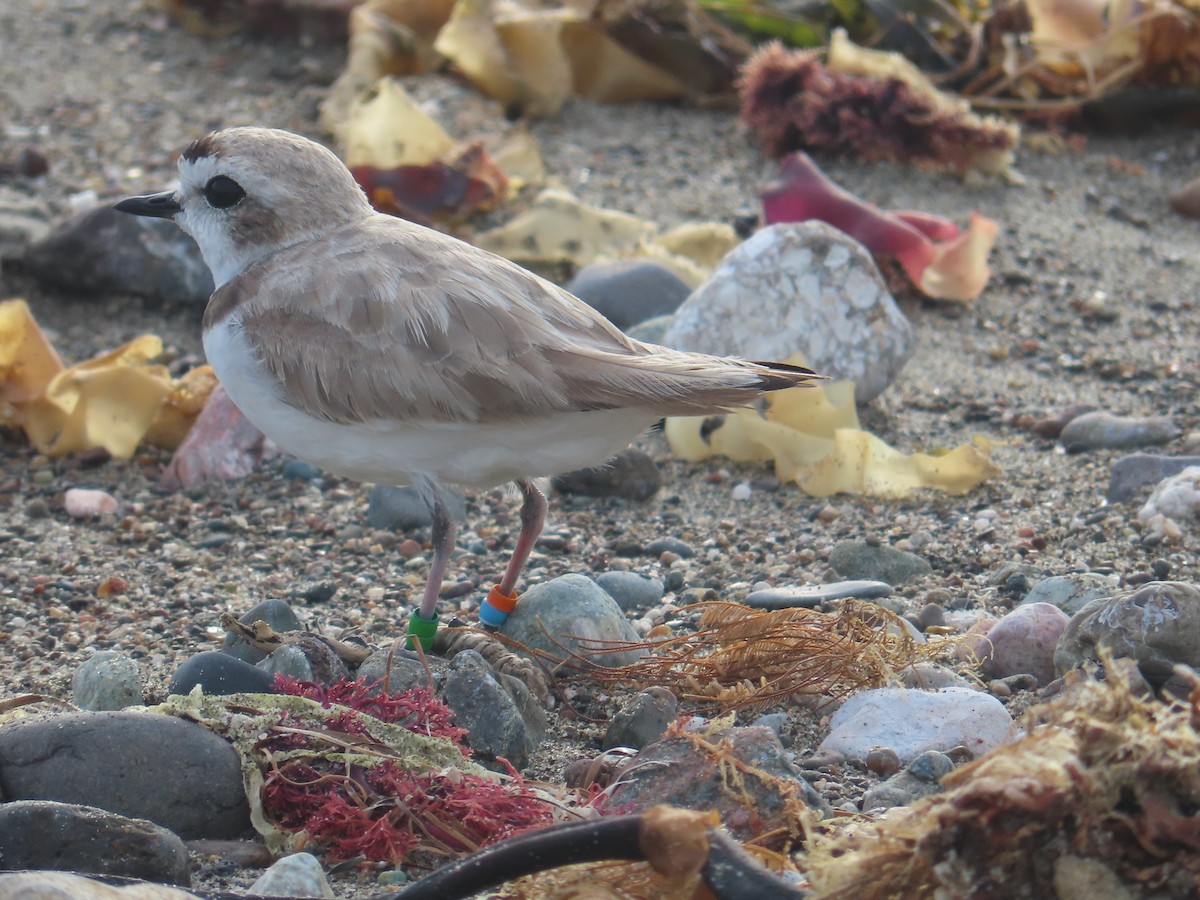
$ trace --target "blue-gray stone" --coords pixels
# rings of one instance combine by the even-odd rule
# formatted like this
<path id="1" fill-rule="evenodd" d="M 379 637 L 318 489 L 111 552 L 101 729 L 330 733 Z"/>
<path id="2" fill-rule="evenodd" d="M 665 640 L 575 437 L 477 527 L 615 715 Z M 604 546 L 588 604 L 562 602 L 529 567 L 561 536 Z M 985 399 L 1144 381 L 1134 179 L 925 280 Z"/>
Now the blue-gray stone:
<path id="1" fill-rule="evenodd" d="M 1048 603 L 1058 608 L 1071 617 L 1093 599 L 1115 596 L 1119 591 L 1113 580 L 1104 575 L 1090 573 L 1071 573 L 1060 576 L 1054 576 L 1040 581 L 1031 588 L 1019 605 L 1025 605 L 1033 603 Z"/>
<path id="2" fill-rule="evenodd" d="M 442 698 L 453 711 L 456 724 L 468 730 L 467 742 L 475 753 L 488 758 L 504 757 L 517 768 L 523 767 L 536 743 L 528 732 L 519 706 L 496 677 L 487 661 L 475 650 L 464 650 L 453 657 L 442 691 Z"/>
<path id="3" fill-rule="evenodd" d="M 790 608 L 815 608 L 823 602 L 846 598 L 875 599 L 889 597 L 893 592 L 892 586 L 883 581 L 854 580 L 826 584 L 795 586 L 779 586 L 752 591 L 743 601 L 747 606 L 767 610 Z"/>
<path id="4" fill-rule="evenodd" d="M 261 602 L 242 615 L 237 621 L 250 626 L 262 620 L 275 631 L 280 633 L 304 630 L 303 626 L 296 614 L 289 604 L 279 599 L 269 599 Z M 221 652 L 248 663 L 256 663 L 263 659 L 267 654 L 241 637 L 227 632 L 222 644 Z"/>
<path id="5" fill-rule="evenodd" d="M 318 467 L 301 459 L 291 458 L 282 466 L 282 474 L 285 479 L 311 481 L 322 477 L 324 472 Z"/>
<path id="6" fill-rule="evenodd" d="M 282 646 L 255 664 L 256 668 L 273 676 L 280 675 L 307 682 L 315 680 L 312 666 L 307 657 L 298 646 L 288 644 Z"/>
<path id="7" fill-rule="evenodd" d="M 602 745 L 604 750 L 620 747 L 627 747 L 639 750 L 660 739 L 667 729 L 678 717 L 678 706 L 676 698 L 669 690 L 659 687 L 652 687 L 635 695 L 624 708 L 613 717 L 606 732 Z"/>
<path id="8" fill-rule="evenodd" d="M 80 665 L 72 680 L 72 698 L 76 707 L 89 711 L 119 710 L 129 706 L 142 704 L 141 674 L 138 665 L 130 656 L 114 651 L 99 651 Z"/>
<path id="9" fill-rule="evenodd" d="M 205 694 L 220 695 L 244 692 L 254 693 L 275 692 L 274 676 L 257 668 L 253 665 L 219 651 L 203 651 L 186 660 L 177 668 L 168 686 L 168 693 L 186 695 L 199 684 Z"/>
<path id="10" fill-rule="evenodd" d="M 383 647 L 373 653 L 360 664 L 354 675 L 356 680 L 364 680 L 368 683 L 380 682 L 379 687 L 389 693 L 401 693 L 416 687 L 427 686 L 429 679 L 426 670 L 415 652 L 403 649 L 398 650 L 393 654 L 390 647 Z M 389 654 L 392 658 L 390 681 L 385 685 L 381 684 L 387 672 Z M 435 668 L 433 672 L 435 687 L 440 683 L 442 676 L 440 668 Z"/>
<path id="11" fill-rule="evenodd" d="M 337 898 L 317 857 L 305 851 L 283 857 L 274 863 L 248 888 L 250 896 L 308 898 Z"/>
<path id="12" fill-rule="evenodd" d="M 1132 454 L 1116 460 L 1112 464 L 1106 498 L 1109 503 L 1122 503 L 1143 498 L 1149 493 L 1146 489 L 1169 477 L 1180 474 L 1186 468 L 1200 465 L 1200 456 L 1180 456 L 1174 457 L 1151 454 Z"/>
<path id="13" fill-rule="evenodd" d="M 769 727 L 777 736 L 782 737 L 782 732 L 788 721 L 789 717 L 786 713 L 776 712 L 761 715 L 750 724 L 757 726 Z"/>
<path id="14" fill-rule="evenodd" d="M 501 630 L 506 636 L 534 651 L 544 651 L 557 659 L 564 659 L 564 652 L 573 652 L 590 658 L 603 665 L 614 666 L 629 665 L 647 652 L 641 647 L 608 652 L 597 652 L 605 646 L 616 644 L 640 645 L 639 638 L 613 598 L 591 579 L 579 574 L 568 574 L 527 589 Z"/>
<path id="15" fill-rule="evenodd" d="M 861 807 L 863 811 L 909 805 L 923 797 L 941 792 L 940 779 L 954 769 L 954 763 L 946 754 L 936 751 L 926 751 L 915 758 L 903 769 L 885 781 L 867 790 L 864 794 Z"/>
<path id="16" fill-rule="evenodd" d="M 884 545 L 878 545 L 856 540 L 843 540 L 834 545 L 830 553 L 829 562 L 839 575 L 852 579 L 880 581 L 893 586 L 902 585 L 931 574 L 932 569 L 928 561 L 912 553 Z"/>
<path id="17" fill-rule="evenodd" d="M 596 583 L 608 593 L 623 611 L 648 609 L 661 601 L 665 593 L 664 582 L 659 578 L 626 571 L 610 571 L 600 574 L 596 579 Z"/>
<path id="18" fill-rule="evenodd" d="M 688 543 L 673 537 L 661 537 L 646 544 L 644 549 L 646 554 L 654 556 L 659 556 L 665 552 L 671 552 L 683 559 L 693 558 L 696 554 L 695 549 Z"/>
<path id="19" fill-rule="evenodd" d="M 367 520 L 371 528 L 382 530 L 405 532 L 431 527 L 432 517 L 428 506 L 412 486 L 398 487 L 386 485 L 376 485 L 371 492 L 368 503 Z M 466 506 L 464 497 L 460 492 L 442 487 L 444 501 L 456 522 L 466 521 Z"/>
<path id="20" fill-rule="evenodd" d="M 628 336 L 644 343 L 661 345 L 673 321 L 673 315 L 662 315 L 644 321 L 624 329 Z"/>
<path id="21" fill-rule="evenodd" d="M 690 287 L 673 272 L 656 262 L 644 259 L 627 258 L 616 260 L 597 262 L 584 266 L 567 285 L 567 290 L 591 306 L 619 328 L 624 329 L 652 318 L 673 313 L 691 293 Z"/>
<path id="22" fill-rule="evenodd" d="M 1093 411 L 1072 419 L 1063 429 L 1060 435 L 1060 443 L 1070 453 L 1096 449 L 1126 449 L 1165 444 L 1179 436 L 1182 432 L 1172 419 L 1162 416 L 1130 417 L 1117 415 L 1104 411 Z"/>

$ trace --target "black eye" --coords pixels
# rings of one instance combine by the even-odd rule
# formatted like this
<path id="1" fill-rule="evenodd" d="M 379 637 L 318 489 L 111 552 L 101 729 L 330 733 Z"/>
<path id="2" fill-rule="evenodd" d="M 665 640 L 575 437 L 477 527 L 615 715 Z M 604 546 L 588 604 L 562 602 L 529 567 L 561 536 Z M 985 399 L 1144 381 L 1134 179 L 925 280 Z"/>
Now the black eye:
<path id="1" fill-rule="evenodd" d="M 204 197 L 213 208 L 223 209 L 231 207 L 237 203 L 245 197 L 245 191 L 235 180 L 223 175 L 219 175 L 210 179 L 204 187 Z"/>

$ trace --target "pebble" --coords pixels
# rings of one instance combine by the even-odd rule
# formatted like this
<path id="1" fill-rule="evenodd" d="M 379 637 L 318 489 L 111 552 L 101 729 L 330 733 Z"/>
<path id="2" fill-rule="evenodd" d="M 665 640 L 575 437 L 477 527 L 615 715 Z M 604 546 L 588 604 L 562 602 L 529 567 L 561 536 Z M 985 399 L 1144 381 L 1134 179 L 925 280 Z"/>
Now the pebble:
<path id="1" fill-rule="evenodd" d="M 940 779 L 954 769 L 954 763 L 951 758 L 942 752 L 931 750 L 920 754 L 903 769 L 897 772 L 885 781 L 868 789 L 863 795 L 862 812 L 880 809 L 910 805 L 920 798 L 938 793 L 942 790 Z"/>
<path id="2" fill-rule="evenodd" d="M 562 493 L 596 497 L 621 497 L 638 501 L 647 501 L 661 489 L 662 476 L 652 458 L 642 450 L 630 447 L 623 451 L 603 465 L 557 475 L 552 480 L 553 489 Z"/>
<path id="3" fill-rule="evenodd" d="M 266 451 L 266 440 L 263 434 L 246 419 L 221 386 L 217 384 L 183 442 L 176 450 L 160 479 L 160 486 L 167 491 L 191 491 L 207 483 L 231 481 L 245 477 L 255 470 L 261 462 Z"/>
<path id="4" fill-rule="evenodd" d="M 78 488 L 73 488 L 66 491 L 64 497 L 64 507 L 68 515 L 74 518 L 92 518 L 104 515 L 114 515 L 120 511 L 120 503 L 110 494 L 101 490 Z"/>
<path id="5" fill-rule="evenodd" d="M 863 760 L 873 747 L 886 746 L 895 751 L 901 762 L 906 763 L 927 750 L 947 750 L 962 743 L 977 755 L 1009 741 L 1013 727 L 1013 719 L 1001 703 L 990 695 L 967 688 L 952 688 L 935 691 L 923 691 L 900 688 L 882 688 L 863 691 L 850 697 L 830 718 L 830 732 L 818 747 L 822 750 L 835 750 L 854 760 Z"/>
<path id="6" fill-rule="evenodd" d="M 428 686 L 428 676 L 420 660 L 414 651 L 399 650 L 392 655 L 390 679 L 387 684 L 379 686 L 390 693 L 402 693 L 415 687 Z M 368 683 L 380 682 L 384 679 L 391 647 L 383 647 L 373 653 L 361 663 L 355 674 L 356 680 L 364 680 Z M 433 674 L 435 687 L 440 684 L 442 677 L 441 669 L 435 668 Z"/>
<path id="7" fill-rule="evenodd" d="M 673 315 L 664 315 L 652 318 L 630 327 L 626 330 L 627 336 L 644 343 L 662 345 L 665 335 L 673 320 Z"/>
<path id="8" fill-rule="evenodd" d="M 275 631 L 280 633 L 302 631 L 303 625 L 291 606 L 283 600 L 271 598 L 260 602 L 239 617 L 238 621 L 245 625 L 253 625 L 262 620 Z M 227 632 L 222 643 L 221 652 L 244 662 L 255 663 L 265 658 L 267 654 L 250 643 L 240 636 Z"/>
<path id="9" fill-rule="evenodd" d="M 674 313 L 692 292 L 689 286 L 673 272 L 657 262 L 636 258 L 624 258 L 616 260 L 595 262 L 584 266 L 566 286 L 567 290 L 602 314 L 613 324 L 623 330 L 652 318 Z"/>
<path id="10" fill-rule="evenodd" d="M 1177 213 L 1185 217 L 1193 219 L 1200 219 L 1200 177 L 1191 180 L 1172 191 L 1169 196 L 1169 202 L 1172 209 Z"/>
<path id="11" fill-rule="evenodd" d="M 33 498 L 26 503 L 24 509 L 26 516 L 31 519 L 41 519 L 48 518 L 52 513 L 50 506 L 43 498 Z"/>
<path id="12" fill-rule="evenodd" d="M 488 761 L 502 757 L 521 769 L 545 736 L 545 723 L 544 713 L 539 727 L 528 727 L 520 705 L 496 676 L 483 656 L 474 650 L 465 650 L 453 656 L 442 690 L 442 698 L 453 711 L 456 724 L 468 730 L 467 741 L 474 753 Z"/>
<path id="13" fill-rule="evenodd" d="M 1144 495 L 1145 489 L 1181 472 L 1189 467 L 1200 466 L 1200 456 L 1187 455 L 1174 457 L 1151 454 L 1132 454 L 1113 461 L 1110 471 L 1110 479 L 1105 498 L 1110 503 L 1124 503 Z"/>
<path id="14" fill-rule="evenodd" d="M 1020 604 L 1047 603 L 1053 605 L 1069 616 L 1073 615 L 1089 602 L 1100 597 L 1112 597 L 1118 590 L 1115 578 L 1090 572 L 1053 576 L 1038 582 L 1027 592 Z"/>
<path id="15" fill-rule="evenodd" d="M 865 756 L 864 763 L 867 769 L 876 774 L 886 778 L 900 770 L 900 762 L 896 752 L 889 747 L 872 747 Z"/>
<path id="16" fill-rule="evenodd" d="M 312 481 L 323 477 L 323 470 L 307 461 L 293 458 L 286 461 L 282 466 L 281 473 L 285 479 L 295 480 Z"/>
<path id="17" fill-rule="evenodd" d="M 883 582 L 894 587 L 920 579 L 932 573 L 932 569 L 927 560 L 913 553 L 884 545 L 880 545 L 858 540 L 841 540 L 830 550 L 829 563 L 838 574 L 847 578 Z"/>
<path id="18" fill-rule="evenodd" d="M 764 228 L 726 255 L 712 276 L 682 304 L 663 340 L 671 348 L 756 359 L 785 360 L 800 352 L 809 366 L 834 378 L 854 381 L 858 403 L 865 403 L 885 391 L 910 357 L 915 345 L 913 329 L 892 298 L 870 254 L 858 242 L 822 222 L 777 224 Z"/>
<path id="19" fill-rule="evenodd" d="M 952 687 L 969 687 L 967 680 L 949 668 L 927 660 L 917 662 L 901 670 L 898 674 L 900 682 L 905 687 L 923 690 L 931 690 Z"/>
<path id="20" fill-rule="evenodd" d="M 640 750 L 661 738 L 668 728 L 678 718 L 678 703 L 673 693 L 665 688 L 652 687 L 637 694 L 613 717 L 606 731 L 601 748 L 607 750 L 618 747 L 626 747 Z"/>
<path id="21" fill-rule="evenodd" d="M 258 668 L 254 665 L 219 651 L 201 651 L 181 663 L 173 674 L 168 686 L 168 693 L 185 695 L 198 685 L 206 695 L 225 695 L 235 693 L 276 693 L 273 675 Z"/>
<path id="22" fill-rule="evenodd" d="M 337 898 L 318 859 L 310 853 L 300 852 L 281 858 L 270 866 L 249 888 L 247 892 L 250 896 L 303 898 Z"/>
<path id="23" fill-rule="evenodd" d="M 1192 466 L 1183 470 L 1178 474 L 1165 479 L 1155 487 L 1149 499 L 1138 512 L 1138 519 L 1146 525 L 1148 534 L 1178 539 L 1200 518 L 1200 466 Z"/>
<path id="24" fill-rule="evenodd" d="M 127 655 L 116 651 L 98 651 L 80 665 L 72 677 L 72 703 L 81 709 L 90 711 L 117 710 L 142 703 L 141 675 L 137 662 Z"/>
<path id="25" fill-rule="evenodd" d="M 782 738 L 784 728 L 789 720 L 788 714 L 783 712 L 776 712 L 761 715 L 750 724 L 757 726 L 769 727 L 776 735 Z"/>
<path id="26" fill-rule="evenodd" d="M 1050 440 L 1057 440 L 1067 424 L 1082 415 L 1095 411 L 1097 407 L 1086 404 L 1075 404 L 1064 408 L 1054 415 L 1036 420 L 1029 426 L 1029 430 L 1039 437 Z"/>
<path id="27" fill-rule="evenodd" d="M 432 515 L 426 503 L 413 486 L 399 487 L 377 484 L 372 490 L 368 500 L 367 523 L 372 528 L 385 531 L 404 532 L 431 527 Z M 455 521 L 462 523 L 466 521 L 466 505 L 464 496 L 459 491 L 443 487 L 444 502 Z"/>
<path id="28" fill-rule="evenodd" d="M 926 603 L 918 612 L 916 618 L 916 624 L 924 631 L 937 627 L 944 627 L 946 623 L 945 611 L 944 607 L 937 603 Z"/>
<path id="29" fill-rule="evenodd" d="M 1068 453 L 1099 449 L 1125 449 L 1164 444 L 1180 436 L 1182 431 L 1172 419 L 1162 416 L 1135 417 L 1121 416 L 1103 411 L 1094 411 L 1075 418 L 1064 427 L 1060 435 L 1060 442 Z"/>
<path id="30" fill-rule="evenodd" d="M 1032 674 L 1041 686 L 1045 686 L 1056 677 L 1054 657 L 1058 640 L 1070 620 L 1069 616 L 1056 606 L 1048 603 L 1037 602 L 1020 605 L 1005 615 L 987 633 L 987 647 L 980 656 L 980 663 L 984 672 L 994 679 L 1021 674 Z"/>
<path id="31" fill-rule="evenodd" d="M 748 606 L 759 609 L 770 610 L 789 608 L 814 608 L 826 602 L 845 598 L 876 599 L 888 597 L 894 592 L 892 586 L 884 581 L 854 580 L 814 585 L 790 585 L 770 587 L 753 591 L 742 601 Z"/>
<path id="32" fill-rule="evenodd" d="M 41 281 L 75 292 L 104 294 L 110 296 L 135 295 L 161 302 L 203 304 L 214 290 L 211 274 L 194 241 L 171 221 L 123 214 L 104 204 L 76 215 L 27 247 L 24 257 L 24 269 Z"/>
<path id="33" fill-rule="evenodd" d="M 182 840 L 169 830 L 142 818 L 131 818 L 91 806 L 42 800 L 18 800 L 0 804 L 0 861 L 5 869 L 57 870 L 125 877 L 186 886 L 190 884 L 190 855 Z M 0 894 L 10 897 L 69 897 L 78 894 L 6 892 L 0 889 Z"/>
<path id="34" fill-rule="evenodd" d="M 16 721 L 0 727 L 0 762 L 6 800 L 48 800 L 93 806 L 127 817 L 147 819 L 185 839 L 242 837 L 250 826 L 239 755 L 228 742 L 202 726 L 175 717 L 143 712 L 94 712 Z"/>
<path id="35" fill-rule="evenodd" d="M 695 549 L 687 542 L 671 537 L 662 537 L 647 543 L 644 548 L 644 553 L 651 556 L 658 557 L 665 553 L 673 553 L 681 559 L 690 559 L 696 555 Z"/>
<path id="36" fill-rule="evenodd" d="M 253 665 L 257 668 L 271 676 L 282 675 L 302 681 L 315 681 L 313 667 L 308 658 L 300 647 L 293 645 L 284 645 Z"/>
<path id="37" fill-rule="evenodd" d="M 1146 680 L 1158 688 L 1170 679 L 1177 663 L 1200 669 L 1200 589 L 1182 582 L 1152 582 L 1115 597 L 1093 600 L 1072 617 L 1057 646 L 1055 661 L 1057 672 L 1062 675 L 1089 660 L 1097 660 L 1102 649 L 1115 658 L 1129 658 L 1135 661 Z"/>
<path id="38" fill-rule="evenodd" d="M 626 571 L 608 571 L 596 577 L 596 583 L 614 599 L 622 610 L 626 611 L 646 609 L 660 602 L 665 594 L 664 582 L 659 578 Z"/>
<path id="39" fill-rule="evenodd" d="M 598 654 L 595 647 L 613 643 L 638 644 L 638 637 L 614 599 L 590 578 L 577 574 L 567 574 L 530 588 L 525 592 L 501 629 L 505 636 L 534 651 L 544 651 L 556 659 L 564 659 L 565 651 L 585 655 L 603 665 L 618 666 L 631 664 L 646 653 L 641 647 Z"/>
<path id="40" fill-rule="evenodd" d="M 739 840 L 761 839 L 764 834 L 789 823 L 788 805 L 800 799 L 823 816 L 829 813 L 827 805 L 791 762 L 791 757 L 770 727 L 728 727 L 703 735 L 705 743 L 716 746 L 752 770 L 772 777 L 745 777 L 738 779 L 737 790 L 730 790 L 729 774 L 734 766 L 685 737 L 673 737 L 647 746 L 623 772 L 619 782 L 611 788 L 606 808 L 627 812 L 641 812 L 661 803 L 691 809 L 717 811 L 724 826 Z"/>

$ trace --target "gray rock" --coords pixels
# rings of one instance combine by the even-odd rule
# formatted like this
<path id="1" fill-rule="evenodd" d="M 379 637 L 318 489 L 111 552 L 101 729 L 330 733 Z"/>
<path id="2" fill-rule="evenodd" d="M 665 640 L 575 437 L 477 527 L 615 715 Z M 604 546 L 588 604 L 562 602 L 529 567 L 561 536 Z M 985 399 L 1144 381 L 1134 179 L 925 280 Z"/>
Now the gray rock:
<path id="1" fill-rule="evenodd" d="M 1181 430 L 1171 418 L 1160 416 L 1138 417 L 1120 416 L 1103 411 L 1095 411 L 1080 416 L 1067 423 L 1060 435 L 1060 442 L 1069 453 L 1097 449 L 1125 449 L 1164 444 L 1181 435 Z"/>
<path id="2" fill-rule="evenodd" d="M 992 678 L 1003 678 L 1020 674 L 1033 675 L 1041 687 L 1055 679 L 1055 653 L 1058 642 L 1070 619 L 1061 609 L 1048 603 L 1021 604 L 1008 613 L 988 631 L 984 650 L 980 657 L 981 668 Z"/>
<path id="3" fill-rule="evenodd" d="M 673 319 L 673 315 L 665 315 L 652 318 L 626 329 L 627 336 L 645 343 L 661 345 Z"/>
<path id="4" fill-rule="evenodd" d="M 626 571 L 611 571 L 600 574 L 596 579 L 596 583 L 608 593 L 623 611 L 638 610 L 645 610 L 661 601 L 665 593 L 664 582 L 659 578 Z"/>
<path id="5" fill-rule="evenodd" d="M 658 492 L 662 483 L 661 475 L 653 460 L 643 451 L 631 447 L 623 451 L 611 460 L 601 466 L 560 474 L 552 479 L 553 488 L 562 493 L 599 497 L 622 497 L 639 501 L 648 500 Z"/>
<path id="6" fill-rule="evenodd" d="M 241 838 L 250 826 L 239 757 L 230 744 L 200 725 L 165 715 L 130 712 L 96 712 L 19 721 L 0 727 L 0 769 L 5 797 L 10 800 L 50 800 L 98 807 L 120 815 L 147 819 L 185 838 Z"/>
<path id="7" fill-rule="evenodd" d="M 844 598 L 873 599 L 888 597 L 894 592 L 892 586 L 884 581 L 855 580 L 813 585 L 794 586 L 779 586 L 752 591 L 743 601 L 747 606 L 767 610 L 790 608 L 814 608 L 825 602 Z"/>
<path id="8" fill-rule="evenodd" d="M 829 562 L 839 575 L 852 579 L 860 579 L 883 582 L 893 587 L 917 580 L 932 573 L 932 568 L 928 562 L 915 554 L 884 545 L 878 545 L 856 540 L 843 540 L 834 545 L 830 553 Z"/>
<path id="9" fill-rule="evenodd" d="M 52 230 L 44 206 L 36 201 L 18 195 L 5 190 L 0 193 L 0 262 L 18 259 L 23 255 L 28 245 L 45 237 Z"/>
<path id="10" fill-rule="evenodd" d="M 501 630 L 508 637 L 530 649 L 543 651 L 559 659 L 564 659 L 564 652 L 573 652 L 593 659 L 602 665 L 619 666 L 632 663 L 646 653 L 641 648 L 597 654 L 597 648 L 612 643 L 638 644 L 639 639 L 611 596 L 589 578 L 578 574 L 568 574 L 528 589 L 523 595 Z"/>
<path id="11" fill-rule="evenodd" d="M 75 705 L 81 709 L 90 711 L 117 710 L 142 703 L 141 675 L 138 665 L 130 656 L 114 651 L 99 651 L 82 663 L 72 678 L 72 698 Z"/>
<path id="12" fill-rule="evenodd" d="M 969 688 L 970 683 L 951 669 L 931 661 L 919 661 L 901 670 L 898 674 L 900 683 L 906 687 L 921 690 L 933 690 L 952 687 Z"/>
<path id="13" fill-rule="evenodd" d="M 491 758 L 503 757 L 518 768 L 525 765 L 537 744 L 528 732 L 519 706 L 494 674 L 488 663 L 476 650 L 464 650 L 452 659 L 442 691 L 442 698 L 454 712 L 456 724 L 468 730 L 467 742 L 478 755 Z"/>
<path id="14" fill-rule="evenodd" d="M 783 360 L 800 351 L 808 364 L 825 375 L 856 382 L 856 398 L 861 404 L 878 396 L 895 378 L 914 350 L 914 332 L 888 291 L 871 255 L 857 242 L 821 221 L 768 226 L 726 255 L 709 280 L 694 292 L 677 312 L 663 342 L 672 348 L 768 360 Z"/>
<path id="15" fill-rule="evenodd" d="M 320 863 L 311 853 L 299 852 L 282 858 L 275 862 L 250 886 L 248 893 L 253 896 L 303 898 L 337 898 Z"/>
<path id="16" fill-rule="evenodd" d="M 624 708 L 613 717 L 606 731 L 602 746 L 604 750 L 620 747 L 627 747 L 639 750 L 660 739 L 667 729 L 678 718 L 678 705 L 674 694 L 664 688 L 652 687 L 635 695 Z"/>
<path id="17" fill-rule="evenodd" d="M 281 473 L 284 479 L 310 481 L 323 477 L 323 470 L 316 466 L 303 460 L 293 458 L 286 461 L 282 466 Z"/>
<path id="18" fill-rule="evenodd" d="M 782 732 L 790 717 L 785 713 L 777 712 L 765 714 L 760 716 L 751 723 L 752 726 L 769 727 L 778 737 L 782 737 Z"/>
<path id="19" fill-rule="evenodd" d="M 281 599 L 267 599 L 256 605 L 237 619 L 243 624 L 252 625 L 262 620 L 276 632 L 284 633 L 303 630 L 303 625 L 291 606 Z M 239 636 L 227 633 L 222 643 L 221 652 L 248 663 L 257 663 L 268 655 Z"/>
<path id="20" fill-rule="evenodd" d="M 155 882 L 183 885 L 190 885 L 190 855 L 182 840 L 169 830 L 144 819 L 126 817 L 92 806 L 41 800 L 18 800 L 0 805 L 0 870 L 56 870 L 144 879 Z M 36 896 L 67 896 L 55 893 Z M 15 896 L 35 896 L 18 892 Z"/>
<path id="21" fill-rule="evenodd" d="M 272 676 L 281 675 L 303 681 L 311 682 L 315 680 L 312 666 L 308 658 L 300 648 L 294 645 L 283 645 L 257 663 L 255 667 Z"/>
<path id="22" fill-rule="evenodd" d="M 24 258 L 25 268 L 42 281 L 73 291 L 108 294 L 132 294 L 160 301 L 199 303 L 205 302 L 214 289 L 212 276 L 194 241 L 170 221 L 122 214 L 105 205 L 73 217 L 27 248 Z"/>
<path id="23" fill-rule="evenodd" d="M 1093 599 L 1112 596 L 1119 591 L 1114 580 L 1107 576 L 1089 572 L 1090 573 L 1075 573 L 1047 578 L 1034 585 L 1025 596 L 1020 605 L 1035 603 L 1048 603 L 1054 605 L 1069 616 L 1073 615 Z"/>
<path id="24" fill-rule="evenodd" d="M 1055 654 L 1055 663 L 1058 674 L 1064 674 L 1088 660 L 1097 660 L 1102 649 L 1114 658 L 1132 658 L 1147 681 L 1157 688 L 1171 678 L 1173 666 L 1180 663 L 1200 669 L 1200 590 L 1191 585 L 1179 582 L 1151 582 L 1111 598 L 1094 599 L 1072 617 L 1058 643 Z"/>
<path id="25" fill-rule="evenodd" d="M 274 676 L 257 668 L 253 665 L 219 651 L 202 651 L 186 660 L 177 668 L 168 685 L 168 693 L 186 695 L 199 684 L 205 694 L 218 695 L 237 693 L 275 692 Z"/>
<path id="26" fill-rule="evenodd" d="M 927 751 L 914 758 L 907 766 L 885 781 L 869 789 L 864 793 L 861 809 L 865 812 L 870 810 L 910 805 L 920 798 L 941 792 L 940 779 L 954 769 L 954 762 L 943 753 L 936 751 Z"/>
<path id="27" fill-rule="evenodd" d="M 597 262 L 584 266 L 566 286 L 567 290 L 599 312 L 615 325 L 623 330 L 652 318 L 673 313 L 687 298 L 692 290 L 677 275 L 657 262 L 644 259 L 626 258 L 616 260 Z"/>
<path id="28" fill-rule="evenodd" d="M 954 687 L 936 691 L 922 691 L 903 688 L 883 688 L 863 691 L 850 697 L 830 718 L 830 732 L 818 749 L 838 751 L 850 759 L 864 760 L 873 747 L 890 747 L 905 764 L 927 750 L 945 751 L 963 744 L 977 755 L 1009 741 L 1013 727 L 1013 719 L 1002 704 L 990 695 L 970 689 Z"/>
<path id="29" fill-rule="evenodd" d="M 428 507 L 413 487 L 399 487 L 384 485 L 376 485 L 371 492 L 368 503 L 367 520 L 370 527 L 381 530 L 406 532 L 431 527 L 432 517 Z M 454 520 L 461 523 L 466 521 L 466 506 L 464 496 L 458 491 L 442 487 L 444 500 Z"/>
<path id="30" fill-rule="evenodd" d="M 380 685 L 389 693 L 402 693 L 415 687 L 428 685 L 428 677 L 424 668 L 415 652 L 401 649 L 392 655 L 392 663 L 390 679 L 386 685 Z M 369 682 L 382 682 L 385 676 L 390 647 L 383 647 L 373 653 L 362 662 L 355 673 L 355 679 Z M 433 670 L 436 687 L 440 682 L 440 672 L 437 668 Z"/>
<path id="31" fill-rule="evenodd" d="M 1132 454 L 1113 461 L 1110 472 L 1110 480 L 1105 499 L 1110 503 L 1122 503 L 1141 498 L 1147 488 L 1181 472 L 1187 468 L 1200 465 L 1200 456 L 1183 456 L 1173 457 L 1151 454 Z"/>
<path id="32" fill-rule="evenodd" d="M 693 558 L 697 552 L 690 544 L 676 538 L 668 537 L 654 539 L 645 545 L 644 552 L 652 556 L 660 556 L 665 552 L 673 553 L 683 559 Z"/>

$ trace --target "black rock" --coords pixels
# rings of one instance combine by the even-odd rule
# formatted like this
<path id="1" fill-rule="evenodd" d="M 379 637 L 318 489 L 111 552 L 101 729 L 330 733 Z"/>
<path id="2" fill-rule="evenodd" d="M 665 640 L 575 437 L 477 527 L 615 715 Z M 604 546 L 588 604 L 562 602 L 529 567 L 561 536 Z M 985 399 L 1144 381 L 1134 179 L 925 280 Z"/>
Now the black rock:
<path id="1" fill-rule="evenodd" d="M 404 532 L 431 527 L 432 517 L 428 507 L 413 487 L 400 487 L 377 485 L 370 494 L 367 516 L 368 524 L 375 529 Z M 464 496 L 456 491 L 443 488 L 445 501 L 454 519 L 460 523 L 466 520 L 466 508 Z"/>
<path id="2" fill-rule="evenodd" d="M 247 692 L 252 693 L 275 693 L 274 676 L 250 663 L 238 659 L 221 651 L 202 651 L 182 663 L 173 674 L 168 690 L 172 694 L 188 694 L 195 686 L 200 685 L 205 694 L 218 695 Z"/>
<path id="3" fill-rule="evenodd" d="M 262 601 L 238 618 L 241 624 L 251 625 L 262 620 L 275 631 L 281 633 L 303 630 L 303 625 L 290 605 L 282 600 L 273 598 Z M 250 663 L 257 663 L 268 655 L 241 637 L 227 632 L 222 644 L 221 652 L 238 660 Z"/>
<path id="4" fill-rule="evenodd" d="M 642 501 L 648 500 L 656 494 L 661 487 L 661 476 L 653 460 L 644 452 L 635 448 L 627 448 L 603 466 L 578 470 L 557 476 L 551 481 L 554 489 L 563 493 L 600 497 L 621 497 Z"/>
<path id="5" fill-rule="evenodd" d="M 619 328 L 624 329 L 652 318 L 673 313 L 691 293 L 690 287 L 674 273 L 657 262 L 641 259 L 623 259 L 593 263 L 582 268 L 567 286 L 567 290 L 586 302 Z"/>

